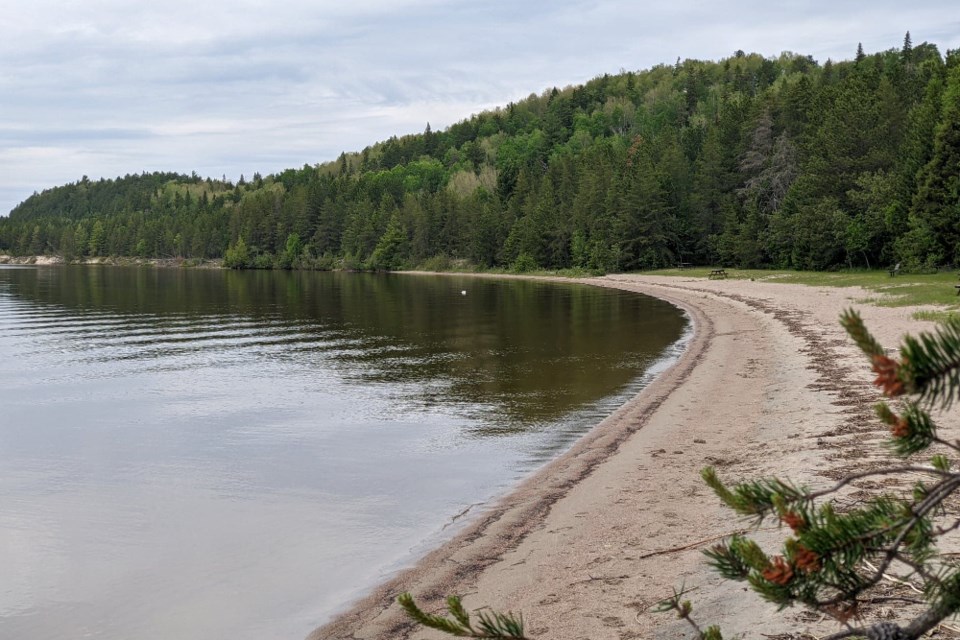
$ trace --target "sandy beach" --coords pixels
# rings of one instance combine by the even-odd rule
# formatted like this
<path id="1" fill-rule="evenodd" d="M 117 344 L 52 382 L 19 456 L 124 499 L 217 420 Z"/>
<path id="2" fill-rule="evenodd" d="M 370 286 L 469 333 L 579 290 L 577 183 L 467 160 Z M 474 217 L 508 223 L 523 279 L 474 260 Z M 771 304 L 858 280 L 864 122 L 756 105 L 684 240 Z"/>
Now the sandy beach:
<path id="1" fill-rule="evenodd" d="M 712 464 L 726 482 L 776 474 L 815 487 L 827 487 L 846 471 L 882 460 L 885 431 L 873 417 L 872 404 L 877 398 L 864 357 L 849 342 L 836 320 L 843 309 L 854 306 L 886 348 L 898 347 L 900 335 L 933 326 L 910 318 L 916 307 L 884 308 L 856 302 L 877 294 L 854 288 L 823 288 L 758 281 L 624 275 L 573 281 L 634 291 L 662 298 L 684 309 L 694 321 L 695 335 L 679 362 L 570 449 L 478 515 L 456 537 L 311 634 L 308 639 L 382 639 L 446 637 L 410 624 L 394 602 L 398 593 L 410 591 L 425 610 L 440 612 L 445 595 L 461 594 L 468 609 L 484 606 L 523 613 L 530 637 L 575 640 L 690 637 L 689 627 L 669 614 L 654 613 L 650 607 L 684 585 L 700 622 L 720 625 L 726 637 L 809 633 L 819 636 L 838 629 L 837 624 L 796 608 L 780 614 L 741 584 L 724 581 L 707 567 L 702 551 L 721 537 L 750 527 L 724 508 L 699 478 L 699 469 Z M 783 533 L 767 526 L 754 534 L 772 552 Z M 894 618 L 898 611 L 881 609 L 878 614 Z M 944 427 L 958 427 L 954 418 Z"/>

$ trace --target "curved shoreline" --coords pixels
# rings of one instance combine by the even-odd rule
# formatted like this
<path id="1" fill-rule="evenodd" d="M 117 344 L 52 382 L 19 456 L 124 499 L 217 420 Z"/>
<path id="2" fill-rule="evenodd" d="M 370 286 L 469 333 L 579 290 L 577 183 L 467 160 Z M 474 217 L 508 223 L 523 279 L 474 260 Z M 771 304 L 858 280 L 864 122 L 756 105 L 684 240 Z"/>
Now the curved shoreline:
<path id="1" fill-rule="evenodd" d="M 611 276 L 594 279 L 548 279 L 619 288 L 662 298 L 690 314 L 695 333 L 676 363 L 561 455 L 501 498 L 478 521 L 309 635 L 309 640 L 379 638 L 443 637 L 410 624 L 394 602 L 398 593 L 409 590 L 427 611 L 441 611 L 446 594 L 466 595 L 465 606 L 523 611 L 530 635 L 539 638 L 594 638 L 681 637 L 685 628 L 670 616 L 651 614 L 650 607 L 682 584 L 702 588 L 693 603 L 709 623 L 720 622 L 725 633 L 776 632 L 831 628 L 828 624 L 805 621 L 792 614 L 775 616 L 771 607 L 712 574 L 701 560 L 700 550 L 707 542 L 743 527 L 732 514 L 723 511 L 699 479 L 698 470 L 710 463 L 724 476 L 753 477 L 775 473 L 813 484 L 847 467 L 851 445 L 883 437 L 882 429 L 868 421 L 863 409 L 874 397 L 857 353 L 847 344 L 835 320 L 840 310 L 865 295 L 860 291 L 741 281 L 711 281 L 673 277 Z M 885 342 L 916 326 L 908 309 L 864 308 L 867 323 Z M 776 531 L 757 534 L 775 542 Z"/>
<path id="2" fill-rule="evenodd" d="M 382 634 L 370 637 L 406 638 L 415 628 L 395 606 L 396 595 L 405 591 L 413 592 L 420 599 L 442 599 L 451 593 L 463 593 L 462 584 L 470 581 L 541 524 L 553 504 L 615 452 L 624 441 L 642 427 L 646 416 L 657 408 L 666 396 L 689 375 L 710 339 L 713 324 L 698 309 L 673 296 L 660 294 L 654 296 L 677 306 L 688 314 L 693 322 L 694 332 L 686 348 L 677 361 L 637 394 L 577 441 L 571 448 L 544 466 L 490 506 L 481 517 L 440 547 L 425 555 L 412 567 L 403 571 L 308 636 L 309 640 L 368 637 L 357 635 L 356 630 L 371 623 L 383 629 Z M 565 281 L 599 285 L 596 281 L 555 279 Z M 390 621 L 386 625 L 381 618 L 388 610 Z"/>

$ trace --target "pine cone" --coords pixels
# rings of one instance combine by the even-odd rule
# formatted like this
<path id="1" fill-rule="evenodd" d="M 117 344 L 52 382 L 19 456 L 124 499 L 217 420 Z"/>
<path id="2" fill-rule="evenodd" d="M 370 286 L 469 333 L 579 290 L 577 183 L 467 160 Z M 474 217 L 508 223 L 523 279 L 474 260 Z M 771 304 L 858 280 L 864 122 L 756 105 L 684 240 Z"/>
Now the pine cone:
<path id="1" fill-rule="evenodd" d="M 783 557 L 778 556 L 774 558 L 769 566 L 761 572 L 762 577 L 770 582 L 778 585 L 785 586 L 793 579 L 794 575 L 792 567 L 785 561 Z"/>
<path id="2" fill-rule="evenodd" d="M 890 397 L 898 396 L 903 394 L 905 389 L 903 383 L 899 378 L 899 363 L 887 356 L 878 354 L 872 357 L 873 371 L 878 374 L 873 384 L 882 389 L 884 394 Z"/>

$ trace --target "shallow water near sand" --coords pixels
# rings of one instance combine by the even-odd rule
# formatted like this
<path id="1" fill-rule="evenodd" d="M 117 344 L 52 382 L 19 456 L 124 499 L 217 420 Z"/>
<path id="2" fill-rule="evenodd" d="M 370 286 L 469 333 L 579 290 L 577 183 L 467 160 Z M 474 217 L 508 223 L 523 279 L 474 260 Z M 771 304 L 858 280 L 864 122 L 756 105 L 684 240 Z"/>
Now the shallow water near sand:
<path id="1" fill-rule="evenodd" d="M 687 318 L 665 302 L 621 291 L 529 281 L 369 274 L 244 272 L 108 267 L 0 268 L 0 636 L 21 639 L 259 640 L 302 638 L 335 610 L 448 534 L 453 517 L 503 491 L 559 452 L 638 390 L 677 354 L 688 331 Z"/>

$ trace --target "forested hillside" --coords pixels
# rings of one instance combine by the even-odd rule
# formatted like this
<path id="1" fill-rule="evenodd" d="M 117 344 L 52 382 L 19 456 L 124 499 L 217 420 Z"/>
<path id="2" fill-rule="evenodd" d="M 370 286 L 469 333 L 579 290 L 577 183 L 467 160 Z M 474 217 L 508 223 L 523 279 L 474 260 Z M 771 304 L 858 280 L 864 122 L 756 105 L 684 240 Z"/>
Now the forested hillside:
<path id="1" fill-rule="evenodd" d="M 903 263 L 908 269 L 960 263 L 960 50 L 941 54 L 933 44 L 912 45 L 908 33 L 902 47 L 866 56 L 859 47 L 853 61 L 819 63 L 808 56 L 786 53 L 774 58 L 740 52 L 716 63 L 694 60 L 595 78 L 582 86 L 553 89 L 499 109 L 475 115 L 446 129 L 393 138 L 331 162 L 234 183 L 175 174 L 130 175 L 116 180 L 82 181 L 35 194 L 0 221 L 0 253 L 39 254 L 225 258 L 228 265 L 291 268 L 400 268 L 456 260 L 482 268 L 494 266 L 634 270 L 688 263 L 823 269 Z"/>

